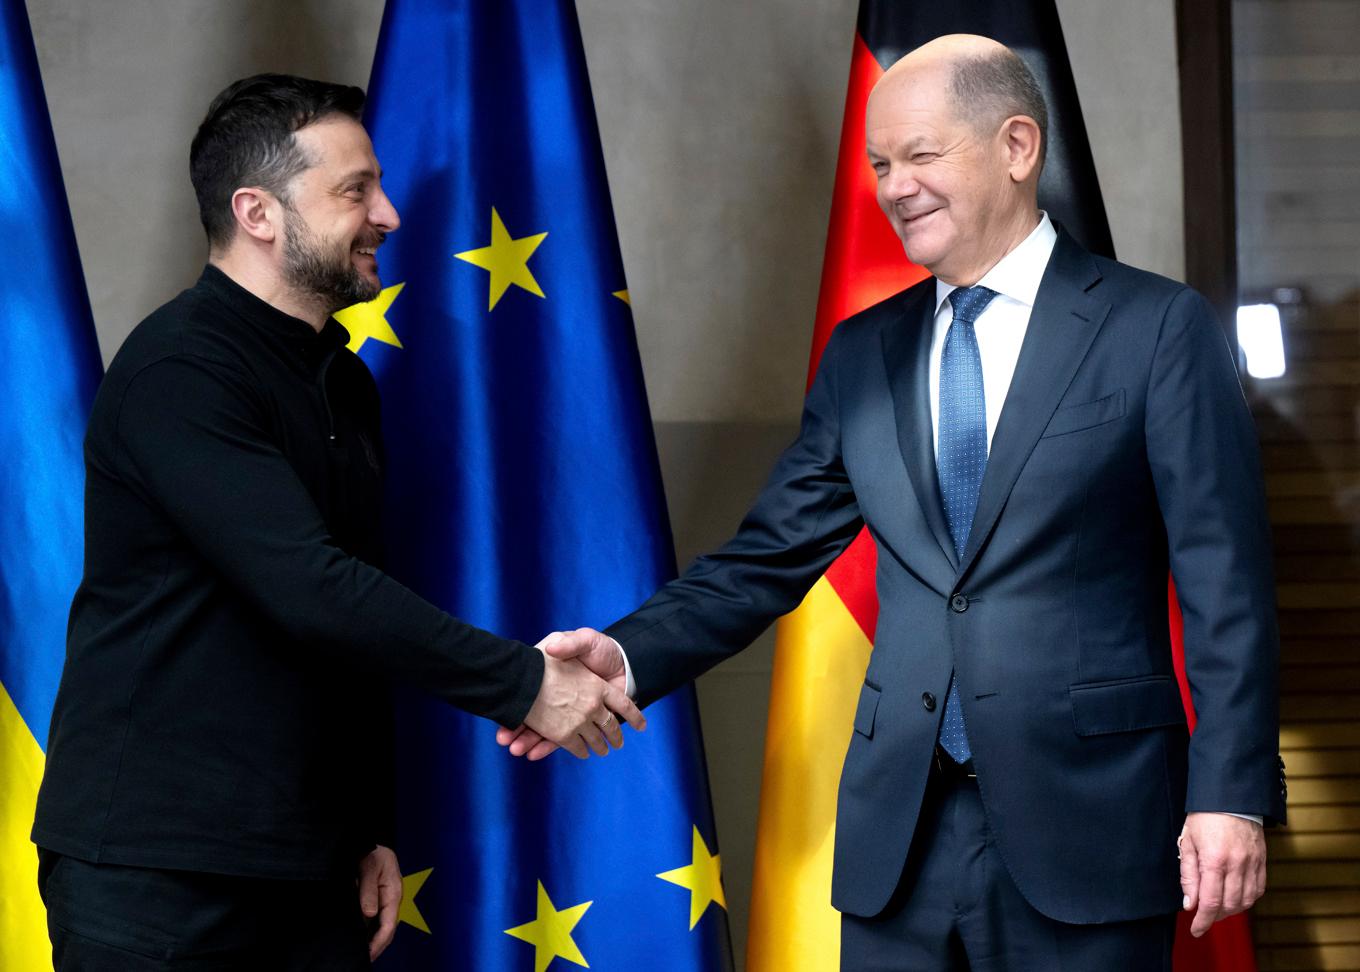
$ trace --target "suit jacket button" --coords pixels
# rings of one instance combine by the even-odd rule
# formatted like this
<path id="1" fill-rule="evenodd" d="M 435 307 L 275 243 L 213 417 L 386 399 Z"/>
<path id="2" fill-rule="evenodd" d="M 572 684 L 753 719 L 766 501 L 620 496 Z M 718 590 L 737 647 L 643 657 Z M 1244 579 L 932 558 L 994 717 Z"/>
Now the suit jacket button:
<path id="1" fill-rule="evenodd" d="M 963 613 L 969 608 L 969 601 L 967 597 L 961 594 L 956 594 L 950 600 L 950 606 L 953 611 L 957 613 Z"/>
<path id="2" fill-rule="evenodd" d="M 931 692 L 924 692 L 922 695 L 922 702 L 923 706 L 927 712 L 933 712 L 936 708 L 936 698 Z"/>

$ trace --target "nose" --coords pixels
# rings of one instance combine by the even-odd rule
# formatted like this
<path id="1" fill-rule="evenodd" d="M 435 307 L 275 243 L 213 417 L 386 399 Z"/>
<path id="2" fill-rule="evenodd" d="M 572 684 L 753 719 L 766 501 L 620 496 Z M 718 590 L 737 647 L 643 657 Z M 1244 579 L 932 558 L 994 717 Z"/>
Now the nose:
<path id="1" fill-rule="evenodd" d="M 884 200 L 890 202 L 911 197 L 919 191 L 919 184 L 915 178 L 913 167 L 909 165 L 893 165 L 886 176 L 880 182 L 880 194 Z"/>
<path id="2" fill-rule="evenodd" d="M 385 233 L 390 233 L 399 228 L 401 222 L 398 212 L 385 192 L 379 187 L 369 211 L 368 220 L 374 227 Z"/>

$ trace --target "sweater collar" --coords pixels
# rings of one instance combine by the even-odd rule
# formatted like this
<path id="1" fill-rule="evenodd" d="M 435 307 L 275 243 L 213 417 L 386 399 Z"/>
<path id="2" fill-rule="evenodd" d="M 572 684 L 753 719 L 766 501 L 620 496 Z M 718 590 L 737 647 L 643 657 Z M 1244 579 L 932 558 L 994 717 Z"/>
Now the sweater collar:
<path id="1" fill-rule="evenodd" d="M 347 344 L 350 338 L 348 331 L 332 317 L 328 319 L 319 333 L 307 322 L 277 308 L 248 291 L 216 266 L 207 263 L 197 284 L 229 308 L 244 321 L 310 363 Z"/>

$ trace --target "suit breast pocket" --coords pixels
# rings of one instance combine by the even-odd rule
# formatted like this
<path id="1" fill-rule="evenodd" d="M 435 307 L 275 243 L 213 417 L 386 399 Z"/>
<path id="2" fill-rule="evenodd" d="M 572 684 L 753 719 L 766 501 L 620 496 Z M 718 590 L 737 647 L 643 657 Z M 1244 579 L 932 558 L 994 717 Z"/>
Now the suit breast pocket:
<path id="1" fill-rule="evenodd" d="M 1124 416 L 1126 409 L 1125 393 L 1123 388 L 1096 400 L 1064 407 L 1056 410 L 1040 438 L 1048 438 L 1084 430 L 1112 422 Z"/>

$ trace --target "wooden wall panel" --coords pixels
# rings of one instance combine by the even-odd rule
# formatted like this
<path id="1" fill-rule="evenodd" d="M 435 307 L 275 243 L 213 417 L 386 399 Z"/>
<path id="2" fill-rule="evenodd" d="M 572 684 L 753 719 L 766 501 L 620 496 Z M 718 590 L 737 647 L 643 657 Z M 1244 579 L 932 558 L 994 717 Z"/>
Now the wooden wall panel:
<path id="1" fill-rule="evenodd" d="M 1260 430 L 1273 529 L 1282 638 L 1281 747 L 1289 772 L 1290 826 L 1269 832 L 1270 887 L 1253 915 L 1260 971 L 1360 970 L 1360 434 L 1360 98 L 1360 3 L 1331 0 L 1237 0 L 1233 3 L 1238 263 L 1243 302 L 1270 298 L 1277 288 L 1297 288 L 1304 304 L 1285 317 L 1286 374 L 1277 380 L 1243 378 Z"/>

